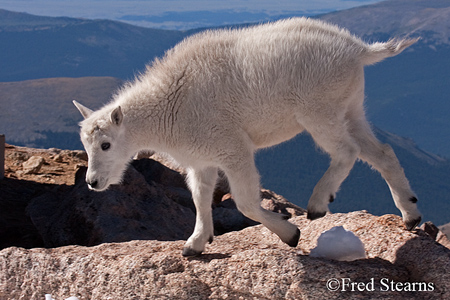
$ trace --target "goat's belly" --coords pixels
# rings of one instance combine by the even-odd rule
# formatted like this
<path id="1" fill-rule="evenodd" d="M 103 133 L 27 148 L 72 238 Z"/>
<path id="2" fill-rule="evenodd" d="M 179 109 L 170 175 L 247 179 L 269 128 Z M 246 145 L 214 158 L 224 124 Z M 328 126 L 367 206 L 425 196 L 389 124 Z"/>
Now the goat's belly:
<path id="1" fill-rule="evenodd" d="M 248 129 L 249 136 L 254 144 L 258 148 L 263 148 L 270 147 L 288 140 L 301 133 L 304 129 L 295 119 L 281 120 L 273 120 L 270 122 L 262 122 L 253 126 L 249 131 Z"/>

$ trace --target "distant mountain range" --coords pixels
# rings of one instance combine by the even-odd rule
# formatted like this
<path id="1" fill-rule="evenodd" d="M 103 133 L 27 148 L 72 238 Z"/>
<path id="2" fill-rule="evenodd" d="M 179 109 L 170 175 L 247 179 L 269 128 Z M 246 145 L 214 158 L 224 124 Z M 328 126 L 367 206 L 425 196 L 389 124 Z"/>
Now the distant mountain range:
<path id="1" fill-rule="evenodd" d="M 166 50 L 173 46 L 187 35 L 185 32 L 153 29 L 138 27 L 119 22 L 104 20 L 91 20 L 67 18 L 53 18 L 36 16 L 0 10 L 0 52 L 2 56 L 0 63 L 0 81 L 5 82 L 54 77 L 109 76 L 128 79 L 144 69 L 146 64 L 158 56 L 162 56 Z"/>
<path id="2" fill-rule="evenodd" d="M 178 12 L 174 11 L 165 13 L 158 15 L 125 15 L 119 18 L 119 20 L 135 25 L 147 27 L 153 27 L 163 29 L 189 30 L 189 29 L 224 26 L 246 23 L 258 23 L 272 21 L 288 17 L 299 16 L 312 16 L 332 10 L 322 10 L 318 9 L 310 11 L 292 11 L 279 14 L 270 14 L 265 11 L 253 12 L 255 11 L 225 10 L 208 11 L 207 10 Z"/>
<path id="3" fill-rule="evenodd" d="M 43 17 L 0 10 L 0 133 L 6 133 L 7 141 L 15 144 L 39 147 L 80 148 L 77 123 L 81 119 L 70 100 L 75 99 L 93 108 L 97 108 L 108 101 L 110 96 L 124 80 L 132 79 L 149 62 L 186 37 L 201 30 L 177 31 L 142 28 L 114 21 Z M 422 37 L 421 41 L 400 55 L 366 69 L 366 87 L 368 114 L 373 123 L 382 130 L 377 130 L 377 136 L 393 145 L 420 199 L 419 204 L 427 219 L 441 225 L 450 221 L 447 213 L 450 208 L 450 166 L 448 161 L 420 149 L 450 157 L 450 61 L 450 1 L 392 0 L 376 4 L 320 16 L 324 20 L 338 24 L 369 41 L 385 40 L 391 37 L 409 34 Z M 257 159 L 264 186 L 285 196 L 291 201 L 304 207 L 316 182 L 327 168 L 328 157 L 317 152 L 308 135 L 301 135 L 292 141 L 260 152 Z M 367 209 L 374 214 L 397 213 L 386 185 L 378 174 L 363 164 L 358 164 L 344 184 L 336 200 L 330 207 L 332 211 Z M 387 133 L 384 130 L 412 138 L 420 147 L 419 149 L 412 140 Z"/>
<path id="4" fill-rule="evenodd" d="M 431 152 L 450 157 L 450 103 L 448 95 L 450 95 L 450 29 L 450 2 L 446 0 L 392 0 L 320 16 L 324 20 L 338 24 L 367 40 L 385 40 L 391 37 L 409 34 L 422 37 L 421 41 L 400 55 L 373 66 L 366 68 L 366 85 L 367 103 L 369 119 L 380 128 L 404 136 L 413 138 L 419 146 Z M 115 21 L 43 17 L 0 10 L 0 52 L 2 56 L 0 63 L 0 82 L 6 82 L 55 77 L 107 76 L 126 80 L 132 78 L 156 57 L 162 56 L 164 52 L 186 37 L 201 30 L 178 31 L 143 28 Z"/>
<path id="5" fill-rule="evenodd" d="M 315 15 L 349 8 L 364 4 L 376 3 L 383 0 L 350 0 L 307 1 L 287 0 L 280 1 L 240 0 L 214 1 L 194 0 L 172 0 L 168 1 L 162 0 L 143 1 L 117 0 L 88 0 L 66 1 L 44 0 L 8 0 L 0 2 L 0 8 L 12 11 L 26 12 L 34 15 L 80 17 L 91 19 L 106 19 L 126 22 L 138 26 L 163 29 L 188 30 L 203 27 L 211 27 L 254 22 L 261 22 L 294 15 Z"/>

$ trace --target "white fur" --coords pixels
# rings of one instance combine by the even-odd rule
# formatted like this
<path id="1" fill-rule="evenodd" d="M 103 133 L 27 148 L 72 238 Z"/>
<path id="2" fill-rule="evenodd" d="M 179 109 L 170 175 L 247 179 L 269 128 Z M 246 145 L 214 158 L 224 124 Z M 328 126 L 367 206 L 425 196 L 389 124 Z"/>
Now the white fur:
<path id="1" fill-rule="evenodd" d="M 378 143 L 366 120 L 363 106 L 364 94 L 364 66 L 397 54 L 416 40 L 396 40 L 369 45 L 342 29 L 319 21 L 305 18 L 294 18 L 244 29 L 207 31 L 186 39 L 148 67 L 146 72 L 120 90 L 111 103 L 94 113 L 76 103 L 86 119 L 81 123 L 81 137 L 89 157 L 87 183 L 96 182 L 96 190 L 104 190 L 111 184 L 118 183 L 130 157 L 140 150 L 149 149 L 167 153 L 189 169 L 188 181 L 197 209 L 197 221 L 194 232 L 185 247 L 199 253 L 213 234 L 210 206 L 218 168 L 227 175 L 237 207 L 247 216 L 262 223 L 288 243 L 296 234 L 298 228 L 277 215 L 260 208 L 259 177 L 254 162 L 254 152 L 259 148 L 268 147 L 290 139 L 305 130 L 311 134 L 317 144 L 331 156 L 330 167 L 315 188 L 308 205 L 310 217 L 319 216 L 328 211 L 328 202 L 336 193 L 358 157 L 379 170 L 390 186 L 396 204 L 407 223 L 421 217 L 416 205 L 408 200 L 415 197 L 391 147 Z M 103 151 L 99 147 L 106 142 L 112 143 L 110 149 Z M 121 113 L 120 120 L 111 115 Z"/>

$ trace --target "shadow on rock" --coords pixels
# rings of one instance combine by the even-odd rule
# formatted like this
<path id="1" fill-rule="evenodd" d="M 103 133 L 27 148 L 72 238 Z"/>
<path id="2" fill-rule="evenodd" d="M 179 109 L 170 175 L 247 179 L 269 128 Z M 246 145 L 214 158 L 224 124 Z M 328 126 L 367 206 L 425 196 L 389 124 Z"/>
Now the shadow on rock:
<path id="1" fill-rule="evenodd" d="M 422 299 L 446 299 L 450 293 L 448 284 L 450 281 L 450 250 L 434 240 L 428 234 L 421 230 L 417 229 L 418 236 L 405 242 L 397 251 L 394 265 L 405 267 L 409 272 L 409 277 L 405 284 L 401 288 L 414 290 L 418 295 L 419 293 Z"/>
<path id="2" fill-rule="evenodd" d="M 125 174 L 121 184 L 111 186 L 108 190 L 101 192 L 90 191 L 85 181 L 86 167 L 80 166 L 75 176 L 75 185 L 53 185 L 10 179 L 2 181 L 2 191 L 12 191 L 10 196 L 0 195 L 0 205 L 8 207 L 8 212 L 14 211 L 18 223 L 8 227 L 10 233 L 17 237 L 5 239 L 7 232 L 0 232 L 3 242 L 2 247 L 19 246 L 28 248 L 39 247 L 57 247 L 71 245 L 94 246 L 102 243 L 121 242 L 133 240 L 159 240 L 163 241 L 186 240 L 193 231 L 195 220 L 195 208 L 189 191 L 185 182 L 185 176 L 152 159 L 141 159 L 132 162 Z M 216 201 L 212 204 L 215 232 L 216 236 L 231 231 L 237 231 L 257 223 L 243 216 L 237 209 L 228 190 L 221 188 L 228 185 L 220 182 L 215 193 Z M 291 216 L 304 215 L 304 210 L 290 203 L 282 197 L 268 190 L 262 190 L 262 206 L 267 209 Z M 0 223 L 10 223 L 6 210 L 4 215 L 0 215 Z M 21 194 L 20 201 L 16 200 L 16 194 Z M 222 175 L 222 181 L 227 179 Z"/>
<path id="3" fill-rule="evenodd" d="M 195 215 L 192 210 L 179 204 L 168 197 L 165 191 L 168 187 L 162 188 L 160 184 L 153 181 L 146 182 L 145 176 L 132 167 L 128 168 L 123 180 L 122 184 L 112 186 L 104 192 L 98 192 L 90 191 L 84 181 L 85 173 L 87 169 L 83 167 L 78 171 L 75 186 L 68 188 L 67 193 L 48 193 L 33 199 L 27 209 L 29 215 L 42 236 L 46 247 L 55 247 L 73 244 L 91 246 L 103 243 L 128 241 L 133 240 L 173 240 L 186 239 L 192 231 L 194 225 Z M 178 194 L 179 198 L 187 196 Z M 172 194 L 177 194 L 174 190 Z"/>

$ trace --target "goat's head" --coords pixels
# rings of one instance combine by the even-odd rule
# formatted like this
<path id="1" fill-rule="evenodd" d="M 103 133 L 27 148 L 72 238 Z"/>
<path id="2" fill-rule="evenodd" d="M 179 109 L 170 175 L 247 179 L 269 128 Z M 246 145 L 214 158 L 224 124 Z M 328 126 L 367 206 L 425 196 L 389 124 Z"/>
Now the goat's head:
<path id="1" fill-rule="evenodd" d="M 81 129 L 80 136 L 83 144 L 88 155 L 88 168 L 86 176 L 86 181 L 90 190 L 101 191 L 105 190 L 112 184 L 119 184 L 123 174 L 127 166 L 129 160 L 125 130 L 123 123 L 123 114 L 120 106 L 113 108 L 105 108 L 95 112 L 75 101 L 73 102 L 85 119 L 80 123 Z"/>

